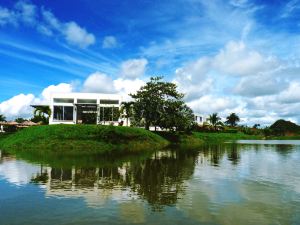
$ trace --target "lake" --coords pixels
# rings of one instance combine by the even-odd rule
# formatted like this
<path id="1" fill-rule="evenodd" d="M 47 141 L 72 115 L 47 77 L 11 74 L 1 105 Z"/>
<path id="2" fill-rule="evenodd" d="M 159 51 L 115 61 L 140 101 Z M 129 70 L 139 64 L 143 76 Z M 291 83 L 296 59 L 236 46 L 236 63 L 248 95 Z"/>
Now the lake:
<path id="1" fill-rule="evenodd" d="M 300 224 L 300 141 L 240 141 L 216 146 L 207 146 L 193 150 L 171 150 L 161 151 L 140 155 L 117 158 L 111 157 L 104 158 L 98 157 L 94 158 L 80 157 L 76 158 L 46 157 L 38 157 L 30 155 L 15 156 L 0 152 L 0 224 L 137 224 L 274 224 Z"/>

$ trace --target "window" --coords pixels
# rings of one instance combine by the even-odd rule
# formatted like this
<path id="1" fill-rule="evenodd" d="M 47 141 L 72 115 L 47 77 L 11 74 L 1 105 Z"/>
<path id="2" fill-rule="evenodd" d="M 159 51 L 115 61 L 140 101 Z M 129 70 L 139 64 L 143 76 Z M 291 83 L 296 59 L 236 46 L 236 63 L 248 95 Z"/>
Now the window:
<path id="1" fill-rule="evenodd" d="M 119 104 L 119 100 L 100 100 L 100 104 Z"/>
<path id="2" fill-rule="evenodd" d="M 78 99 L 77 102 L 79 104 L 97 104 L 97 100 L 95 99 Z"/>
<path id="3" fill-rule="evenodd" d="M 118 121 L 119 117 L 119 108 L 117 107 L 100 107 L 100 121 Z"/>
<path id="4" fill-rule="evenodd" d="M 53 119 L 57 121 L 73 121 L 73 107 L 71 106 L 54 106 L 54 108 Z"/>
<path id="5" fill-rule="evenodd" d="M 54 103 L 74 103 L 74 99 L 64 98 L 54 98 Z"/>

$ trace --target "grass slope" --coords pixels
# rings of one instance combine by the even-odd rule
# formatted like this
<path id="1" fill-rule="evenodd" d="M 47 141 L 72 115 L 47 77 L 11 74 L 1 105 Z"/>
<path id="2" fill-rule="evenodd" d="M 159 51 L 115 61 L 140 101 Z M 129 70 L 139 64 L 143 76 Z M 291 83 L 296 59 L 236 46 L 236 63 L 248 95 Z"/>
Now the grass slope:
<path id="1" fill-rule="evenodd" d="M 5 150 L 10 152 L 19 151 L 30 151 L 40 153 L 48 152 L 60 154 L 90 154 L 109 153 L 113 152 L 122 153 L 134 152 L 149 149 L 155 149 L 165 147 L 168 143 L 165 139 L 149 131 L 142 129 L 136 128 L 107 126 L 85 125 L 53 125 L 49 126 L 37 126 L 24 129 L 5 138 L 0 139 L 0 147 Z"/>

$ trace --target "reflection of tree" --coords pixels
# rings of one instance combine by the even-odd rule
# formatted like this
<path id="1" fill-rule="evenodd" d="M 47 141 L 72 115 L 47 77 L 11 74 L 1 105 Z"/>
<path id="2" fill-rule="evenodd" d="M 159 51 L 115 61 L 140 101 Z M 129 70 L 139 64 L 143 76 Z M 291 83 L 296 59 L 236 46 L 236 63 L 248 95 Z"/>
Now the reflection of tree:
<path id="1" fill-rule="evenodd" d="M 276 152 L 280 153 L 282 155 L 287 155 L 292 152 L 294 151 L 295 147 L 296 146 L 290 145 L 284 145 L 278 144 L 280 145 L 275 145 Z"/>
<path id="2" fill-rule="evenodd" d="M 226 150 L 227 150 L 228 159 L 233 163 L 231 164 L 237 165 L 239 163 L 240 159 L 240 153 L 238 149 L 238 145 L 234 144 L 231 145 L 230 144 Z"/>
<path id="3" fill-rule="evenodd" d="M 121 188 L 128 188 L 142 198 L 148 201 L 154 210 L 161 210 L 163 206 L 176 204 L 180 194 L 184 194 L 184 180 L 188 179 L 193 174 L 197 153 L 189 153 L 181 151 L 177 152 L 173 151 L 167 151 L 163 152 L 157 152 L 150 158 L 139 161 L 130 161 L 120 166 L 113 165 L 104 167 L 78 168 L 74 166 L 71 168 L 49 168 L 45 169 L 41 168 L 41 172 L 31 179 L 33 183 L 47 183 L 49 191 L 60 195 L 65 193 L 67 195 L 70 190 L 84 190 L 88 192 L 95 192 L 95 190 L 106 190 L 110 191 Z"/>
<path id="4" fill-rule="evenodd" d="M 31 180 L 32 183 L 40 184 L 41 183 L 43 184 L 47 182 L 49 178 L 47 173 L 44 169 L 43 165 L 41 163 L 40 168 L 40 172 L 35 175 Z"/>
<path id="5" fill-rule="evenodd" d="M 176 203 L 178 198 L 179 194 L 184 192 L 183 180 L 187 179 L 193 174 L 196 157 L 195 155 L 188 155 L 181 153 L 177 152 L 173 152 L 167 157 L 161 157 L 155 156 L 151 159 L 146 160 L 140 165 L 136 165 L 131 168 L 129 173 L 132 177 L 127 180 L 134 191 L 135 191 L 144 198 L 152 205 L 154 210 L 160 210 L 162 205 L 172 205 Z M 130 180 L 133 178 L 133 182 Z"/>

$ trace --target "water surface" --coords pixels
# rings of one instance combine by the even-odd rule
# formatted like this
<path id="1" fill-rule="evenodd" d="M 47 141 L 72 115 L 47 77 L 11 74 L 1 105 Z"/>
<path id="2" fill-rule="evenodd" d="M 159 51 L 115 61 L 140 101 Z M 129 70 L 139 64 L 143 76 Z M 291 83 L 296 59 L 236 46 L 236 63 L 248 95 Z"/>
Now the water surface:
<path id="1" fill-rule="evenodd" d="M 0 224 L 180 224 L 300 224 L 300 143 L 296 141 L 289 142 L 285 141 L 265 142 L 240 141 L 239 143 L 205 147 L 192 151 L 183 150 L 155 152 L 151 154 L 121 158 L 77 158 L 58 159 L 45 157 L 41 158 L 23 155 L 22 158 L 2 153 L 0 159 Z"/>

